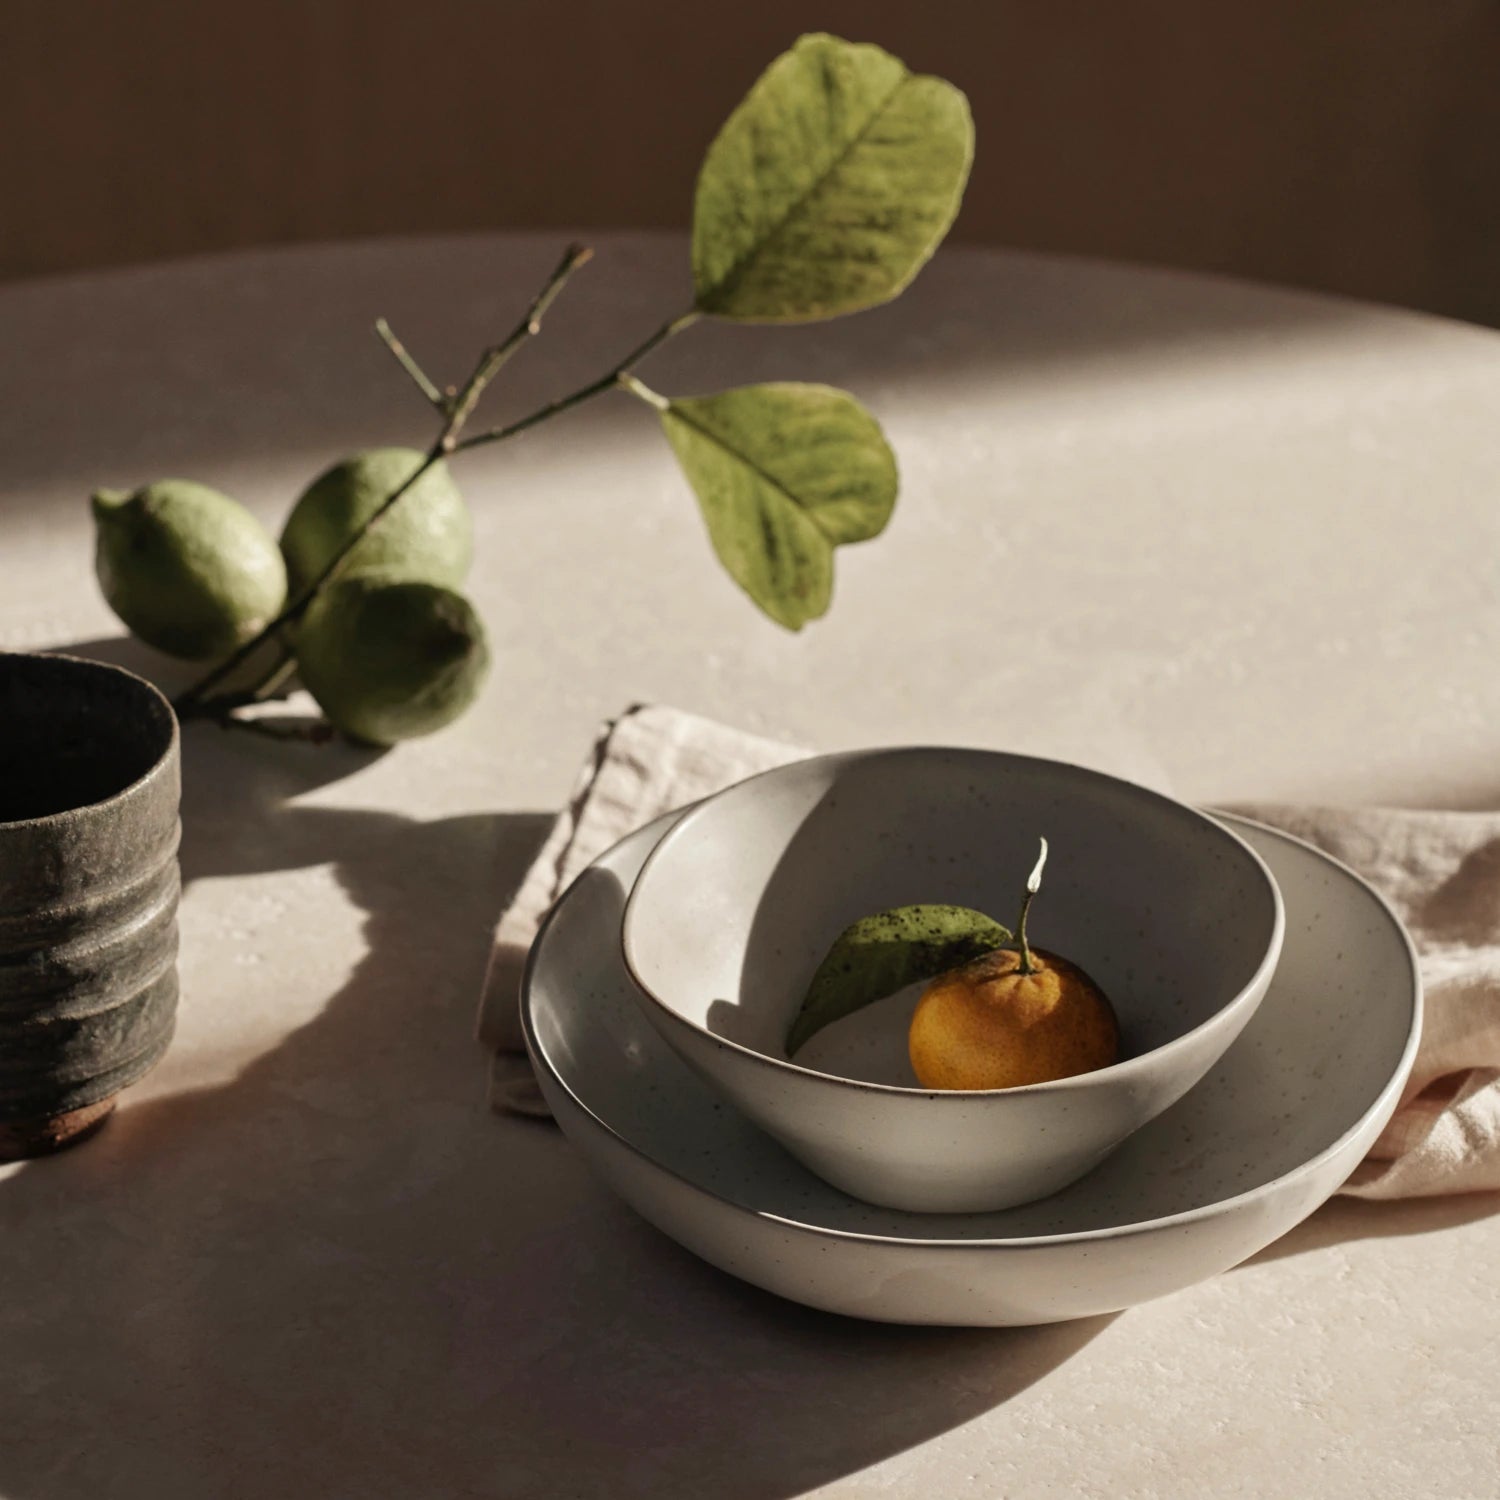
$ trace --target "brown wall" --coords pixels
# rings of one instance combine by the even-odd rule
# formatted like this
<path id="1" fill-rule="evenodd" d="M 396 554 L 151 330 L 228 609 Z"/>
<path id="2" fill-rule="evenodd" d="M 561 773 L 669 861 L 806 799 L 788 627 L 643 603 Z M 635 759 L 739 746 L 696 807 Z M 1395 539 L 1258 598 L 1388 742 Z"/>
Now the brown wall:
<path id="1" fill-rule="evenodd" d="M 770 0 L 749 6 L 698 0 L 562 0 L 486 3 L 476 0 L 4 0 L 0 140 L 0 277 L 254 244 L 374 233 L 516 226 L 685 225 L 696 163 L 714 128 L 765 62 L 801 30 L 818 27 L 884 43 L 918 69 L 946 74 L 970 93 L 978 122 L 979 158 L 958 233 L 972 240 L 1066 249 L 1222 270 L 1390 300 L 1500 323 L 1500 6 L 1490 0 L 1011 0 L 990 4 L 924 0 Z"/>

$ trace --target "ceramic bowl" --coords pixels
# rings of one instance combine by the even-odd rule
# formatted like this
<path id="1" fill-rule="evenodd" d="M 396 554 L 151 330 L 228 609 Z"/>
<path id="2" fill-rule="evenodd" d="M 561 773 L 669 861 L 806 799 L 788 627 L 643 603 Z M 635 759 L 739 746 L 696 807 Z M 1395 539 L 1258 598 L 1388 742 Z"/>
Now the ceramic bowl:
<path id="1" fill-rule="evenodd" d="M 625 894 L 669 819 L 628 838 L 582 875 L 555 909 L 533 947 L 522 993 L 522 1025 L 543 1092 L 563 1131 L 605 1183 L 670 1236 L 718 1267 L 779 1295 L 836 1313 L 894 1322 L 987 1325 L 1039 1323 L 1116 1311 L 1184 1288 L 1254 1255 L 1316 1209 L 1357 1167 L 1396 1107 L 1415 1054 L 1422 1016 L 1415 956 L 1400 925 L 1379 897 L 1344 867 L 1294 838 L 1234 819 L 1228 822 L 1266 858 L 1284 892 L 1288 914 L 1285 952 L 1265 1000 L 1234 1047 L 1196 1088 L 1134 1135 L 1093 1173 L 1048 1199 L 998 1213 L 919 1215 L 878 1208 L 840 1192 L 804 1169 L 697 1077 L 649 1024 L 619 953 L 618 934 Z"/>
<path id="2" fill-rule="evenodd" d="M 751 778 L 689 810 L 651 853 L 630 896 L 621 927 L 624 955 L 653 1024 L 688 1063 L 819 1176 L 864 1200 L 912 1212 L 994 1210 L 1042 1197 L 1077 1179 L 1195 1084 L 1232 1043 L 1266 993 L 1280 952 L 1284 922 L 1281 896 L 1264 862 L 1241 838 L 1203 814 L 1143 788 L 1071 765 L 987 751 L 921 748 L 867 751 L 810 759 Z M 812 974 L 836 935 L 853 919 L 914 901 L 958 903 L 1009 919 L 1036 858 L 1038 835 L 1048 837 L 1052 852 L 1028 930 L 1034 943 L 1080 963 L 1110 996 L 1121 1022 L 1123 1060 L 1112 1067 L 1048 1083 L 995 1091 L 923 1091 L 910 1070 L 904 1037 L 914 995 L 909 991 L 827 1027 L 789 1062 L 782 1041 Z"/>

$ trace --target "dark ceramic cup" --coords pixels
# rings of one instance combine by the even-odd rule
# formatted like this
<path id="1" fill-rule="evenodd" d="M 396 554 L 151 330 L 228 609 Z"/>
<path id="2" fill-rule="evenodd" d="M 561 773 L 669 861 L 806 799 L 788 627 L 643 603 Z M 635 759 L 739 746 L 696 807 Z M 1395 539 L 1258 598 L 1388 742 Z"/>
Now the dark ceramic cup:
<path id="1" fill-rule="evenodd" d="M 175 1023 L 180 769 L 177 721 L 168 701 L 151 684 L 118 668 L 59 655 L 0 654 L 0 1161 L 40 1155 L 79 1139 L 105 1121 L 120 1090 L 142 1078 L 161 1057 Z"/>

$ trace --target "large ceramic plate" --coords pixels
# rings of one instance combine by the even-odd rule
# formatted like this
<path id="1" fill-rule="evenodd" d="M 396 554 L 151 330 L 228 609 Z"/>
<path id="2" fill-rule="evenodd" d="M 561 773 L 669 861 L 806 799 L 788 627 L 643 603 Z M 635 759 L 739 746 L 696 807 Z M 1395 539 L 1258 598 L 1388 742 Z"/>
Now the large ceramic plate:
<path id="1" fill-rule="evenodd" d="M 796 1301 L 853 1316 L 901 1322 L 996 1325 L 1040 1323 L 1118 1310 L 1181 1288 L 1248 1258 L 1311 1213 L 1346 1180 L 1392 1114 L 1413 1061 L 1420 1025 L 1420 985 L 1410 940 L 1382 899 L 1348 869 L 1294 838 L 1243 820 L 1225 818 L 1267 861 L 1281 888 L 1287 912 L 1287 941 L 1272 989 L 1240 1039 L 1204 1081 L 1085 1178 L 1050 1198 L 1001 1212 L 966 1215 L 902 1213 L 865 1204 L 824 1184 L 714 1095 L 669 1049 L 644 1018 L 619 951 L 624 899 L 646 855 L 670 825 L 668 817 L 623 841 L 591 867 L 558 904 L 533 948 L 521 1001 L 527 1041 L 544 1093 L 561 1127 L 608 1184 L 662 1231 L 722 1269 Z"/>

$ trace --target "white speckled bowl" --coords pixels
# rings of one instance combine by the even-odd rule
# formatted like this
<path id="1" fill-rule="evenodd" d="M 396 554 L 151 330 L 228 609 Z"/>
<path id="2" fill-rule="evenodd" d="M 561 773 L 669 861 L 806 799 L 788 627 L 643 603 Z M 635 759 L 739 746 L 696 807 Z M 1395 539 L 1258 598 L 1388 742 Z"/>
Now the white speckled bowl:
<path id="1" fill-rule="evenodd" d="M 917 747 L 817 757 L 745 781 L 691 809 L 650 854 L 625 908 L 624 959 L 662 1036 L 728 1099 L 826 1181 L 870 1202 L 923 1213 L 991 1211 L 1042 1197 L 1077 1179 L 1194 1085 L 1232 1043 L 1263 998 L 1279 957 L 1285 923 L 1279 890 L 1262 860 L 1243 840 L 1205 815 L 1138 786 L 1070 765 L 988 751 Z M 905 1033 L 911 991 L 829 1026 L 788 1062 L 781 1043 L 818 962 L 847 923 L 883 908 L 914 902 L 952 902 L 1010 919 L 1035 858 L 1039 834 L 1053 849 L 1029 927 L 1033 942 L 1079 962 L 1109 994 L 1121 1021 L 1123 1061 L 1111 1067 L 1045 1084 L 996 1091 L 932 1092 L 918 1087 L 906 1056 Z"/>
<path id="2" fill-rule="evenodd" d="M 1285 952 L 1266 998 L 1238 1041 L 1198 1087 L 1135 1134 L 1092 1174 L 1045 1200 L 997 1213 L 920 1215 L 880 1208 L 847 1196 L 807 1171 L 698 1079 L 648 1022 L 618 950 L 622 907 L 643 860 L 672 820 L 663 819 L 616 846 L 570 887 L 534 943 L 522 992 L 522 1020 L 536 1073 L 558 1124 L 606 1183 L 667 1234 L 720 1268 L 785 1297 L 841 1314 L 895 1322 L 983 1325 L 1038 1323 L 1115 1311 L 1183 1288 L 1254 1255 L 1318 1207 L 1354 1170 L 1389 1119 L 1409 1074 L 1420 1034 L 1421 1004 L 1415 956 L 1401 926 L 1378 896 L 1343 866 L 1294 838 L 1239 820 L 1226 820 L 1266 858 L 1285 894 L 1288 914 Z"/>

